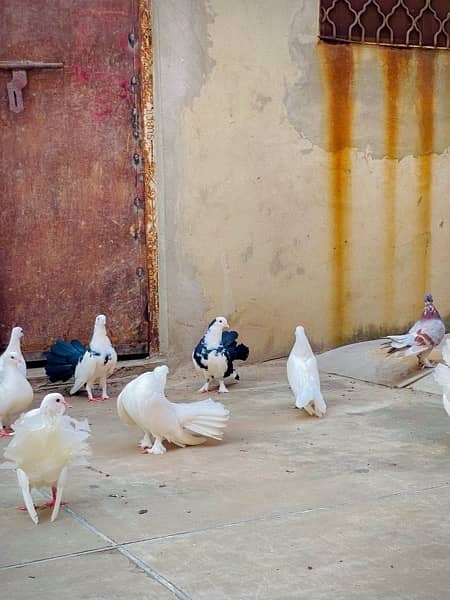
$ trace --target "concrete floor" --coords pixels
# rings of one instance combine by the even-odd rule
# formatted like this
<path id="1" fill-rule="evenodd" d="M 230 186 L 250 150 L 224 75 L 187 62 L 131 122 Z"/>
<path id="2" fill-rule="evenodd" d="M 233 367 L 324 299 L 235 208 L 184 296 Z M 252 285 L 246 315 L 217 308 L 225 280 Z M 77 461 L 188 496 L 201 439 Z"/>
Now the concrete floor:
<path id="1" fill-rule="evenodd" d="M 141 434 L 123 426 L 116 414 L 114 401 L 90 405 L 83 394 L 72 399 L 74 418 L 88 417 L 91 424 L 93 454 L 90 468 L 73 468 L 65 494 L 68 504 L 52 525 L 49 510 L 40 511 L 40 523 L 36 527 L 26 514 L 13 509 L 21 500 L 14 472 L 0 471 L 0 507 L 2 599 L 89 600 L 191 598 L 197 600 L 289 599 L 326 600 L 447 600 L 450 596 L 449 544 L 450 512 L 450 421 L 443 410 L 441 396 L 414 389 L 393 389 L 346 377 L 322 373 L 322 385 L 329 411 L 323 420 L 314 419 L 295 409 L 285 378 L 285 360 L 241 368 L 241 379 L 223 399 L 232 412 L 224 442 L 183 449 L 171 447 L 165 456 L 140 455 L 136 445 Z M 169 375 L 168 397 L 176 401 L 201 398 L 195 391 L 201 384 L 188 368 Z M 109 392 L 119 393 L 121 386 L 118 382 Z"/>

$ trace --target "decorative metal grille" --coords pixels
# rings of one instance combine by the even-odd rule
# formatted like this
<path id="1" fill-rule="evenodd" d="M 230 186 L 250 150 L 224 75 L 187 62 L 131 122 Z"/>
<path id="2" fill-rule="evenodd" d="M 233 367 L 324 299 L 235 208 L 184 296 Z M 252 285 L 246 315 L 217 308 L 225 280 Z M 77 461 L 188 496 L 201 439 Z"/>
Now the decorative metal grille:
<path id="1" fill-rule="evenodd" d="M 320 39 L 345 42 L 372 43 L 406 47 L 450 48 L 450 0 L 320 0 Z"/>

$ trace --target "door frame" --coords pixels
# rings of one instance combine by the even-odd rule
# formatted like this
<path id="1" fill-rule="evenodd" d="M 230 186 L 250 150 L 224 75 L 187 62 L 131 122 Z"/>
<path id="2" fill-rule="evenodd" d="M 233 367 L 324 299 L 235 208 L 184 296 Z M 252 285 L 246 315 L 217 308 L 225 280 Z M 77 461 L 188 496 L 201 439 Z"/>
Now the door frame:
<path id="1" fill-rule="evenodd" d="M 149 324 L 148 335 L 148 341 L 149 355 L 158 354 L 160 350 L 159 329 L 159 306 L 158 245 L 155 171 L 155 154 L 154 141 L 155 137 L 154 114 L 153 48 L 153 40 L 151 0 L 138 0 L 138 7 L 139 29 L 138 36 L 141 79 L 139 88 L 140 92 L 141 135 L 140 139 L 143 157 L 145 235 L 148 282 L 148 320 Z"/>

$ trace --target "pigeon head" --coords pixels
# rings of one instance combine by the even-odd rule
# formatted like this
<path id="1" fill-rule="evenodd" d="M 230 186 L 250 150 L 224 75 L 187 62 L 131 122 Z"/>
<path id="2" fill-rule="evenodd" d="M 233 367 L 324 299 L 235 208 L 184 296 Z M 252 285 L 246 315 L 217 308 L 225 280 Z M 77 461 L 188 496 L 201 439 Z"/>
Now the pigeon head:
<path id="1" fill-rule="evenodd" d="M 310 358 L 313 354 L 309 341 L 307 337 L 303 326 L 300 325 L 295 328 L 295 344 L 294 346 L 295 354 L 306 360 L 306 359 Z"/>
<path id="2" fill-rule="evenodd" d="M 13 328 L 12 333 L 15 338 L 19 338 L 19 339 L 23 337 L 23 330 L 21 327 L 17 326 Z"/>
<path id="3" fill-rule="evenodd" d="M 6 362 L 11 365 L 15 367 L 17 367 L 22 364 L 22 360 L 20 356 L 17 352 L 10 352 L 6 357 Z"/>
<path id="4" fill-rule="evenodd" d="M 169 374 L 169 369 L 166 365 L 162 365 L 155 368 L 152 373 L 154 377 L 154 379 L 158 385 L 160 389 L 160 390 L 163 394 L 165 388 L 167 377 L 168 372 Z"/>
<path id="5" fill-rule="evenodd" d="M 100 314 L 96 316 L 95 322 L 95 326 L 99 326 L 103 325 L 103 327 L 106 323 L 106 316 L 102 314 Z"/>
<path id="6" fill-rule="evenodd" d="M 67 402 L 61 394 L 57 393 L 52 393 L 45 396 L 41 403 L 40 408 L 41 413 L 47 416 L 53 417 L 64 414 L 65 410 L 69 406 Z"/>
<path id="7" fill-rule="evenodd" d="M 295 332 L 296 339 L 300 339 L 304 338 L 305 334 L 304 327 L 300 325 L 296 327 Z"/>
<path id="8" fill-rule="evenodd" d="M 154 373 L 158 376 L 161 377 L 167 377 L 168 372 L 169 374 L 169 369 L 166 365 L 162 365 L 157 367 L 156 367 L 153 372 Z"/>
<path id="9" fill-rule="evenodd" d="M 435 307 L 433 303 L 433 298 L 431 293 L 427 293 L 424 298 L 425 306 L 422 315 L 422 319 L 440 319 L 439 313 Z"/>
<path id="10" fill-rule="evenodd" d="M 226 318 L 221 316 L 218 316 L 210 323 L 209 328 L 213 326 L 213 325 L 217 325 L 223 328 L 228 328 L 229 326 Z"/>

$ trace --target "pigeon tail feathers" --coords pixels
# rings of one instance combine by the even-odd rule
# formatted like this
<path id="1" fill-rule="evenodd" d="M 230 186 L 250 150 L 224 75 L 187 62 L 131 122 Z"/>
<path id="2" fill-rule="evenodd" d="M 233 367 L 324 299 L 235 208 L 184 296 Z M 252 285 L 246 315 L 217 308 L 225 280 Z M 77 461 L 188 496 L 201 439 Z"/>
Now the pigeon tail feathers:
<path id="1" fill-rule="evenodd" d="M 66 381 L 74 375 L 76 367 L 82 358 L 85 352 L 85 347 L 77 340 L 73 340 L 69 343 L 59 338 L 51 347 L 47 355 L 47 361 L 45 367 L 45 371 L 51 382 L 62 381 Z"/>
<path id="2" fill-rule="evenodd" d="M 239 345 L 229 348 L 228 350 L 231 361 L 237 360 L 246 361 L 249 355 L 249 348 L 243 344 L 239 344 Z"/>

